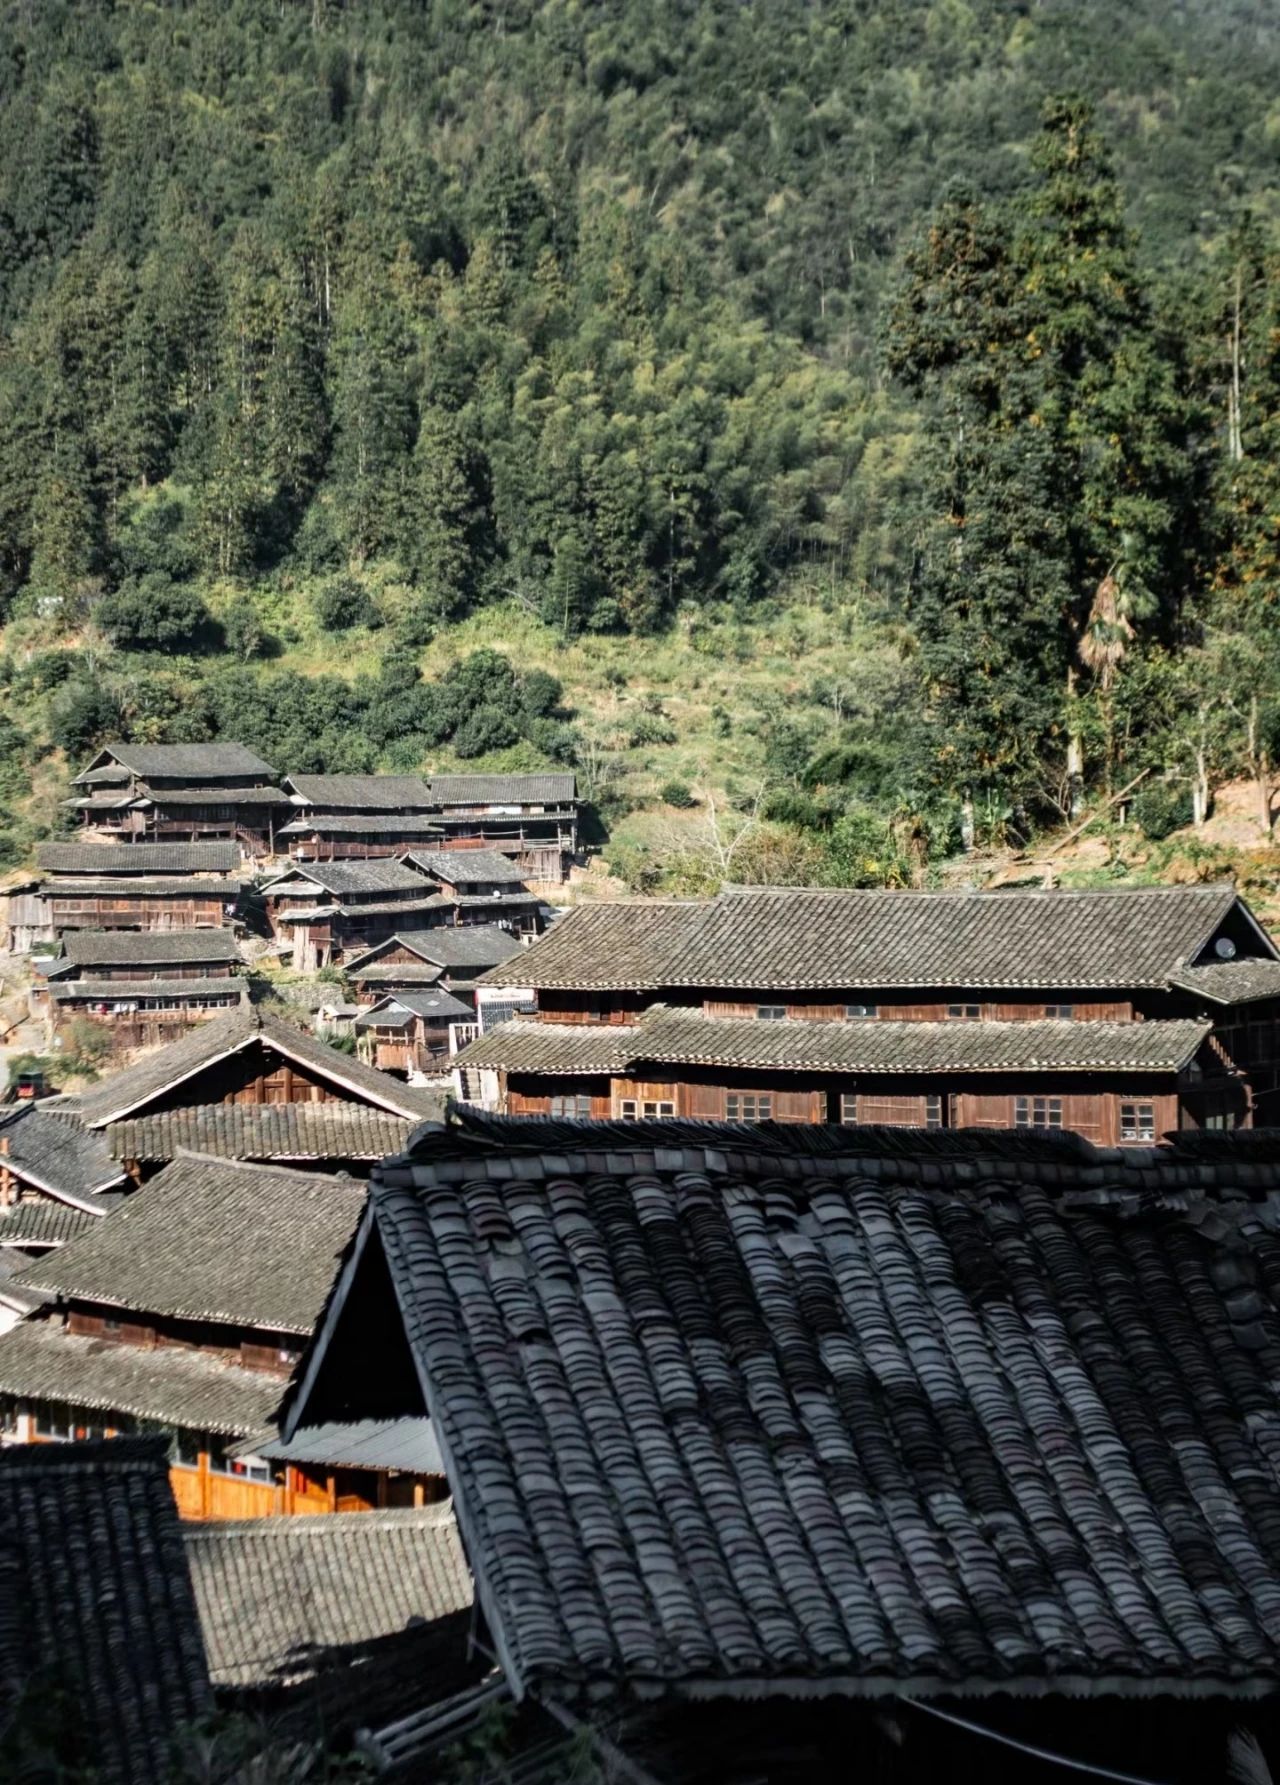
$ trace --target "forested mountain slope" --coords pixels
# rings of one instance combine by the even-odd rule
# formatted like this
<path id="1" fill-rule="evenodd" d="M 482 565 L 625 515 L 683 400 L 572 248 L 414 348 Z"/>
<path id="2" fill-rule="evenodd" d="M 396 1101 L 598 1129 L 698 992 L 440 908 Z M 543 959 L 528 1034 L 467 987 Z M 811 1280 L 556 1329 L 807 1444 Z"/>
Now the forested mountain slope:
<path id="1" fill-rule="evenodd" d="M 1280 129 L 1280 19 L 1261 4 L 820 0 L 462 4 L 462 0 L 18 1 L 0 27 L 0 596 L 6 621 L 4 761 L 14 856 L 49 818 L 62 758 L 118 732 L 153 739 L 239 734 L 289 768 L 407 767 L 431 760 L 576 760 L 602 800 L 645 797 L 673 770 L 748 797 L 760 780 L 803 873 L 857 874 L 868 824 L 937 856 L 968 827 L 1023 835 L 1145 767 L 1166 805 L 1236 769 L 1261 770 L 1280 708 L 1266 679 L 1277 554 L 1273 437 L 1280 406 L 1273 264 Z M 562 698 L 528 668 L 584 635 L 600 642 Z M 492 660 L 456 661 L 451 626 L 470 614 L 468 638 L 522 647 L 516 688 Z M 707 662 L 763 666 L 748 712 L 700 681 Z M 1186 720 L 1188 693 L 1217 689 L 1212 715 Z"/>

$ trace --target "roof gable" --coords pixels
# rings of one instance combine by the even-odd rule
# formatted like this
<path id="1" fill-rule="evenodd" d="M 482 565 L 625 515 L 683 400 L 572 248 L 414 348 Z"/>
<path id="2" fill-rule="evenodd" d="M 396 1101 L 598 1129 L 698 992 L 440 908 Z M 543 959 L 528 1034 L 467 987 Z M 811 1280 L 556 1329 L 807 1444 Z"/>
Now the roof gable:
<path id="1" fill-rule="evenodd" d="M 358 976 L 360 970 L 399 948 L 406 949 L 422 961 L 445 969 L 465 967 L 480 969 L 524 953 L 524 945 L 509 932 L 495 925 L 467 925 L 462 927 L 444 926 L 426 930 L 404 930 L 350 959 L 343 970 L 350 976 Z"/>
<path id="2" fill-rule="evenodd" d="M 287 1022 L 244 1006 L 224 1016 L 202 1023 L 186 1035 L 66 1102 L 66 1107 L 88 1126 L 97 1128 L 143 1110 L 176 1087 L 197 1081 L 200 1073 L 226 1057 L 259 1043 L 288 1059 L 312 1069 L 353 1099 L 416 1120 L 435 1114 L 439 1100 L 343 1053 Z M 196 1093 L 189 1100 L 194 1103 L 208 1101 Z"/>
<path id="3" fill-rule="evenodd" d="M 372 1212 L 453 1490 L 482 1605 L 515 1690 L 591 1694 L 632 1685 L 649 1693 L 1270 1692 L 1280 1683 L 1280 1310 L 1275 1269 L 1280 1210 L 1280 1144 L 1105 1155 L 1080 1142 L 978 1133 L 942 1136 L 681 1123 L 583 1124 L 486 1120 L 420 1135 L 409 1155 L 374 1174 Z"/>
<path id="4" fill-rule="evenodd" d="M 576 800 L 576 776 L 571 773 L 533 773 L 525 774 L 430 775 L 428 782 L 433 799 L 439 805 L 500 804 L 568 804 Z"/>
<path id="5" fill-rule="evenodd" d="M 23 1284 L 74 1301 L 90 1301 L 158 1315 L 294 1333 L 310 1334 L 332 1279 L 336 1258 L 350 1238 L 364 1203 L 364 1185 L 342 1178 L 185 1154 L 57 1254 L 22 1272 Z"/>

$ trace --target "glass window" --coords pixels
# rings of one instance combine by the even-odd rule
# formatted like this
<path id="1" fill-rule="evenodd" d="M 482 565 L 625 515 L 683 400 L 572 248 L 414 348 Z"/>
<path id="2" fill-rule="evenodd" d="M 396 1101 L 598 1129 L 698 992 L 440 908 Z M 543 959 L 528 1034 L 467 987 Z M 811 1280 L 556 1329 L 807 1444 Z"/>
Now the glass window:
<path id="1" fill-rule="evenodd" d="M 675 1111 L 674 1101 L 623 1099 L 619 1105 L 620 1113 L 623 1119 L 652 1118 L 662 1119 L 674 1117 Z"/>
<path id="2" fill-rule="evenodd" d="M 1120 1140 L 1127 1142 L 1153 1141 L 1155 1137 L 1155 1118 L 1154 1105 L 1150 1103 L 1122 1103 L 1120 1111 Z"/>
<path id="3" fill-rule="evenodd" d="M 845 1015 L 847 1020 L 863 1020 L 876 1018 L 878 1014 L 878 1006 L 874 1004 L 846 1004 L 845 1009 Z"/>
<path id="4" fill-rule="evenodd" d="M 929 1094 L 924 1097 L 925 1115 L 925 1128 L 930 1129 L 940 1129 L 942 1125 L 942 1100 L 940 1094 Z"/>
<path id="5" fill-rule="evenodd" d="M 1017 1097 L 1015 1101 L 1015 1126 L 1042 1129 L 1060 1129 L 1062 1125 L 1062 1099 L 1043 1097 Z"/>
<path id="6" fill-rule="evenodd" d="M 981 1008 L 979 1004 L 973 1003 L 949 1004 L 947 1014 L 949 1020 L 978 1021 L 981 1016 Z"/>
<path id="7" fill-rule="evenodd" d="M 37 1403 L 34 1412 L 34 1428 L 37 1435 L 41 1437 L 60 1439 L 72 1438 L 74 1425 L 72 1410 L 62 1403 Z"/>
<path id="8" fill-rule="evenodd" d="M 772 1097 L 768 1094 L 744 1094 L 739 1093 L 726 1095 L 726 1119 L 748 1122 L 770 1120 L 772 1115 Z"/>
<path id="9" fill-rule="evenodd" d="M 1075 1008 L 1072 1004 L 1047 1004 L 1045 1008 L 1045 1015 L 1047 1019 L 1066 1020 L 1074 1020 Z"/>
<path id="10" fill-rule="evenodd" d="M 570 1095 L 553 1096 L 550 1100 L 550 1114 L 554 1117 L 573 1119 L 589 1118 L 591 1113 L 591 1100 L 589 1095 L 576 1094 Z"/>
<path id="11" fill-rule="evenodd" d="M 840 1099 L 840 1120 L 842 1124 L 858 1124 L 858 1097 L 856 1093 L 842 1093 Z"/>
<path id="12" fill-rule="evenodd" d="M 782 1021 L 786 1020 L 786 1006 L 762 1004 L 757 1006 L 757 1018 L 761 1020 Z"/>
<path id="13" fill-rule="evenodd" d="M 1230 1130 L 1236 1126 L 1235 1116 L 1229 1111 L 1219 1109 L 1208 1112 L 1205 1116 L 1203 1123 L 1203 1127 L 1208 1130 L 1223 1131 Z"/>
<path id="14" fill-rule="evenodd" d="M 179 1466 L 194 1468 L 198 1467 L 200 1453 L 203 1446 L 201 1434 L 180 1428 L 173 1433 L 170 1455 L 171 1462 Z"/>

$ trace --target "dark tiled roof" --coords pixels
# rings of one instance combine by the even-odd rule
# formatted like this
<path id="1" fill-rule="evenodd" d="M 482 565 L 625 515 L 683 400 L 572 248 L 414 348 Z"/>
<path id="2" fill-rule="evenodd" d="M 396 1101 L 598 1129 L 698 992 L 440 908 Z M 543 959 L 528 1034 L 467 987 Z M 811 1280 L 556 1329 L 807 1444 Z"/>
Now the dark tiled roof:
<path id="1" fill-rule="evenodd" d="M 363 1206 L 364 1186 L 338 1177 L 185 1154 L 65 1249 L 23 1273 L 23 1283 L 61 1296 L 172 1317 L 310 1334 L 336 1269 L 335 1260 L 349 1239 Z"/>
<path id="2" fill-rule="evenodd" d="M 190 744 L 155 745 L 119 744 L 107 746 L 104 753 L 141 778 L 183 778 L 193 780 L 244 775 L 259 775 L 272 779 L 276 771 L 245 746 L 231 742 Z"/>
<path id="3" fill-rule="evenodd" d="M 493 925 L 469 925 L 465 926 L 444 926 L 422 930 L 403 929 L 387 941 L 353 957 L 343 970 L 351 977 L 360 977 L 364 963 L 372 963 L 401 946 L 417 954 L 421 959 L 446 968 L 464 967 L 482 969 L 524 954 L 523 944 L 507 931 Z"/>
<path id="4" fill-rule="evenodd" d="M 542 774 L 478 775 L 431 775 L 428 780 L 433 800 L 440 805 L 499 804 L 567 804 L 576 800 L 576 777 L 571 773 L 546 773 Z"/>
<path id="5" fill-rule="evenodd" d="M 213 1680 L 219 1686 L 281 1685 L 310 1677 L 320 1667 L 333 1664 L 334 1651 L 352 1650 L 415 1625 L 465 1610 L 472 1602 L 472 1586 L 450 1505 L 442 1504 L 416 1509 L 259 1519 L 188 1527 L 186 1544 Z"/>
<path id="6" fill-rule="evenodd" d="M 285 875 L 269 883 L 263 890 L 268 896 L 277 897 L 283 894 L 308 896 L 308 883 L 338 896 L 365 892 L 374 893 L 406 889 L 426 893 L 430 890 L 422 874 L 393 859 L 369 861 L 298 864 Z"/>
<path id="7" fill-rule="evenodd" d="M 279 1378 L 222 1361 L 206 1353 L 179 1347 L 145 1347 L 70 1334 L 54 1318 L 35 1316 L 0 1334 L 0 1393 L 43 1402 L 61 1402 L 240 1439 L 270 1424 L 284 1387 Z"/>
<path id="8" fill-rule="evenodd" d="M 548 987 L 657 989 L 663 986 L 698 985 L 750 988 L 986 987 L 1071 989 L 1162 987 L 1201 950 L 1238 901 L 1230 885 L 1085 891 L 1016 891 L 943 893 L 737 889 L 701 905 L 596 905 L 575 908 L 528 952 L 523 982 Z M 510 965 L 492 975 L 492 984 L 512 982 Z"/>
<path id="9" fill-rule="evenodd" d="M 1007 1022 L 795 1021 L 789 1022 L 723 1019 L 677 1010 L 657 1010 L 635 1026 L 594 1026 L 528 1022 L 505 1024 L 480 1037 L 458 1056 L 459 1065 L 547 1073 L 621 1072 L 641 1064 L 718 1066 L 786 1071 L 901 1072 L 1180 1071 L 1211 1032 L 1209 1020 L 1181 1019 L 1123 1023 L 1056 1020 Z"/>
<path id="10" fill-rule="evenodd" d="M 246 981 L 238 976 L 231 975 L 213 978 L 115 980 L 86 978 L 53 980 L 48 987 L 49 995 L 55 1003 L 88 1001 L 108 1003 L 146 999 L 162 999 L 178 1004 L 191 1000 L 214 998 L 236 1000 L 247 995 Z"/>
<path id="11" fill-rule="evenodd" d="M 55 873 L 83 873 L 93 875 L 163 873 L 234 872 L 240 861 L 240 850 L 235 842 L 215 842 L 135 844 L 48 843 L 37 846 L 36 862 L 39 869 Z"/>
<path id="12" fill-rule="evenodd" d="M 240 893 L 240 884 L 235 880 L 172 875 L 159 878 L 128 878 L 120 880 L 97 878 L 76 880 L 57 878 L 45 880 L 40 885 L 41 895 L 47 899 L 75 897 L 161 898 L 166 897 L 199 898 L 234 903 Z"/>
<path id="13" fill-rule="evenodd" d="M 287 808 L 288 798 L 279 788 L 243 786 L 208 787 L 158 788 L 148 786 L 145 790 L 147 798 L 157 807 L 207 806 L 268 807 Z"/>
<path id="14" fill-rule="evenodd" d="M 140 1111 L 161 1094 L 194 1077 L 216 1061 L 260 1041 L 281 1054 L 324 1075 L 334 1085 L 349 1092 L 353 1101 L 369 1103 L 415 1121 L 439 1115 L 439 1097 L 407 1085 L 331 1047 L 286 1021 L 243 1007 L 193 1026 L 191 1032 L 75 1097 L 74 1109 L 80 1120 L 95 1127 Z M 201 1102 L 197 1086 L 193 1102 Z"/>
<path id="15" fill-rule="evenodd" d="M 292 1159 L 378 1160 L 396 1151 L 405 1143 L 410 1124 L 406 1118 L 358 1104 L 296 1103 L 276 1105 L 210 1104 L 157 1112 L 109 1124 L 102 1136 L 113 1158 L 150 1162 L 174 1159 L 181 1150 L 224 1158 L 253 1160 Z"/>
<path id="16" fill-rule="evenodd" d="M 690 935 L 705 921 L 706 905 L 690 902 L 636 900 L 583 905 L 570 909 L 546 934 L 486 976 L 486 984 L 590 989 L 607 986 L 658 989 L 664 982 L 663 975 Z"/>
<path id="17" fill-rule="evenodd" d="M 1199 994 L 1211 1002 L 1228 1005 L 1280 998 L 1280 961 L 1261 959 L 1242 959 L 1186 968 L 1171 976 L 1171 983 L 1178 988 Z"/>
<path id="18" fill-rule="evenodd" d="M 424 778 L 409 775 L 288 775 L 285 782 L 304 805 L 323 809 L 394 813 L 427 809 L 433 802 Z"/>
<path id="19" fill-rule="evenodd" d="M 242 957 L 234 933 L 226 929 L 201 928 L 140 933 L 124 931 L 69 931 L 62 939 L 63 959 L 54 963 L 54 970 L 64 965 L 86 967 L 98 966 L 239 963 Z"/>
<path id="20" fill-rule="evenodd" d="M 354 969 L 349 964 L 343 968 L 345 974 L 371 989 L 384 985 L 393 987 L 404 986 L 427 986 L 436 984 L 442 977 L 443 969 L 432 963 L 419 962 L 415 963 L 400 962 L 384 965 L 380 964 Z"/>
<path id="21" fill-rule="evenodd" d="M 172 1776 L 172 1744 L 180 1726 L 194 1722 L 213 1710 L 208 1671 L 162 1440 L 134 1439 L 91 1443 L 20 1446 L 0 1451 L 0 1518 L 6 1551 L 17 1563 L 14 1589 L 22 1642 L 19 1660 L 31 1674 L 57 1683 L 67 1698 L 66 1715 L 81 1727 L 94 1778 L 106 1785 L 158 1785 Z"/>
<path id="22" fill-rule="evenodd" d="M 402 817 L 393 815 L 314 814 L 308 817 L 294 819 L 276 831 L 276 837 L 321 835 L 326 836 L 359 836 L 364 835 L 400 837 L 409 840 L 440 835 L 439 826 L 428 816 Z"/>
<path id="23" fill-rule="evenodd" d="M 359 918 L 374 915 L 404 916 L 410 920 L 423 912 L 450 912 L 458 901 L 429 891 L 423 897 L 380 901 L 364 900 L 299 908 L 282 907 L 276 920 L 282 924 L 327 921 L 336 916 Z M 431 884 L 422 880 L 421 884 L 425 890 Z"/>
<path id="24" fill-rule="evenodd" d="M 403 989 L 388 995 L 372 1008 L 380 1011 L 389 1005 L 398 1006 L 429 1021 L 475 1021 L 475 1012 L 472 1007 L 443 990 L 437 989 L 410 990 Z"/>
<path id="25" fill-rule="evenodd" d="M 105 1216 L 106 1209 L 97 1214 L 73 1205 L 42 1197 L 17 1203 L 0 1213 L 0 1247 L 56 1246 L 77 1238 Z"/>
<path id="26" fill-rule="evenodd" d="M 1275 1692 L 1280 1677 L 1280 1143 L 1198 1159 L 981 1133 L 940 1137 L 701 1124 L 562 1124 L 489 1120 L 420 1134 L 412 1153 L 375 1173 L 372 1207 L 453 1489 L 481 1605 L 516 1690 L 573 1692 L 619 1684 L 684 1692 Z"/>
<path id="27" fill-rule="evenodd" d="M 302 1427 L 287 1442 L 276 1433 L 247 1439 L 237 1446 L 238 1454 L 259 1456 L 281 1461 L 435 1475 L 443 1475 L 443 1464 L 429 1418 L 406 1417 L 390 1420 L 337 1421 Z"/>
<path id="28" fill-rule="evenodd" d="M 101 1194 L 124 1183 L 124 1174 L 99 1135 L 84 1130 L 77 1124 L 55 1116 L 36 1103 L 0 1111 L 0 1147 L 7 1143 L 7 1164 L 24 1183 L 64 1202 L 70 1202 L 93 1212 L 102 1212 Z"/>
<path id="29" fill-rule="evenodd" d="M 487 849 L 461 850 L 455 851 L 416 849 L 411 852 L 411 859 L 428 873 L 448 883 L 488 882 L 519 885 L 523 883 L 524 871 L 513 864 L 510 858 L 496 851 Z"/>

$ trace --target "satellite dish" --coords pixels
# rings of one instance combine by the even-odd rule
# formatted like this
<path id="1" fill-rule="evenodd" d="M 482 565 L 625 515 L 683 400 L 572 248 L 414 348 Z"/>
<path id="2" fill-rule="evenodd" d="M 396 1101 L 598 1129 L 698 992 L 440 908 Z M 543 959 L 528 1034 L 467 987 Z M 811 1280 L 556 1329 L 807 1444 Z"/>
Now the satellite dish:
<path id="1" fill-rule="evenodd" d="M 1236 945 L 1228 937 L 1219 937 L 1214 946 L 1216 955 L 1223 960 L 1229 960 L 1234 958 L 1237 952 Z"/>

